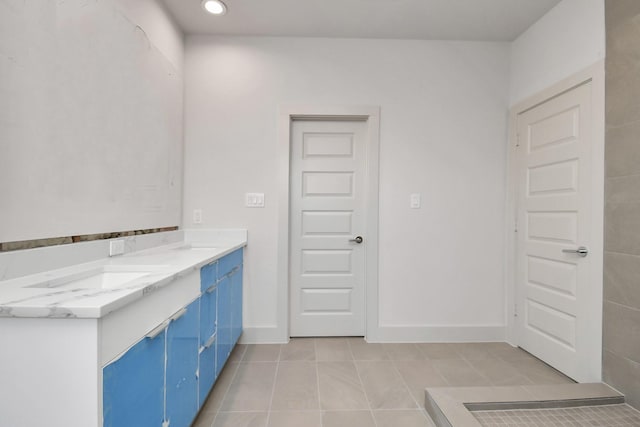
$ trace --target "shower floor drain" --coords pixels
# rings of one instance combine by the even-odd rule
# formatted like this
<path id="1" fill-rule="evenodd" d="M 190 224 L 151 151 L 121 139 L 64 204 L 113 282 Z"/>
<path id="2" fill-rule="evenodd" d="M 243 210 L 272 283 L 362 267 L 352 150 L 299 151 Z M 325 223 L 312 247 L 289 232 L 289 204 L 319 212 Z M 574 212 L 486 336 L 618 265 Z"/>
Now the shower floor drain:
<path id="1" fill-rule="evenodd" d="M 504 427 L 508 426 L 529 427 L 581 426 L 620 427 L 640 427 L 640 413 L 629 406 L 624 404 L 612 405 L 590 406 L 571 408 L 537 409 L 527 409 L 480 411 L 471 412 L 483 427 Z"/>

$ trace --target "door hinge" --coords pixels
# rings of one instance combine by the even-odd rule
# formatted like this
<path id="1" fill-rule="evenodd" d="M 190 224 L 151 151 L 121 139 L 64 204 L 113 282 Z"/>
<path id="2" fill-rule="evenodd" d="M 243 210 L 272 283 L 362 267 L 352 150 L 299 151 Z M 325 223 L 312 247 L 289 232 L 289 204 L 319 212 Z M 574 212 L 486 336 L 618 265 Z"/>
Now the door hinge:
<path id="1" fill-rule="evenodd" d="M 514 317 L 518 317 L 518 305 L 516 304 L 514 304 Z"/>
<path id="2" fill-rule="evenodd" d="M 520 135 L 518 132 L 516 135 L 516 143 L 515 147 L 518 148 L 520 145 Z"/>
<path id="3" fill-rule="evenodd" d="M 518 231 L 518 221 L 517 217 L 514 221 L 514 232 L 517 233 Z"/>

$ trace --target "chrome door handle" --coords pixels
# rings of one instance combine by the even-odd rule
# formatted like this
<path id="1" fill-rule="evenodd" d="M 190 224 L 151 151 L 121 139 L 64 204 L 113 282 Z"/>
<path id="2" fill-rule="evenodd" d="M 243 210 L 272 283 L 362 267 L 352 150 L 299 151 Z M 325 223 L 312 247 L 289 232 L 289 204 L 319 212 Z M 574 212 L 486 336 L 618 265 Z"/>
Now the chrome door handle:
<path id="1" fill-rule="evenodd" d="M 565 253 L 575 253 L 579 256 L 581 257 L 585 257 L 587 256 L 589 251 L 588 250 L 586 247 L 582 246 L 578 247 L 580 248 L 574 249 L 563 249 L 562 252 Z"/>
<path id="2" fill-rule="evenodd" d="M 363 241 L 363 237 L 360 236 L 356 236 L 354 239 L 350 239 L 349 242 L 354 243 L 361 244 Z"/>

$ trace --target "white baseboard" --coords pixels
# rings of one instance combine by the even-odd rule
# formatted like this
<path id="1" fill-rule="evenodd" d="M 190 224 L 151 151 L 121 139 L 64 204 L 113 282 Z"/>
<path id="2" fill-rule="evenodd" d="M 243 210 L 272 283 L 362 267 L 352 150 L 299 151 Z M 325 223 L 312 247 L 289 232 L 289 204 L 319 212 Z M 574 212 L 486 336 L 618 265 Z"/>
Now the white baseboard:
<path id="1" fill-rule="evenodd" d="M 245 327 L 239 341 L 242 344 L 283 344 L 289 342 L 289 337 L 282 330 L 282 329 L 275 326 L 262 326 L 258 327 Z"/>
<path id="2" fill-rule="evenodd" d="M 368 342 L 460 342 L 504 342 L 506 339 L 506 326 L 502 325 L 483 325 L 481 326 L 381 326 L 373 331 L 369 331 L 366 338 Z"/>
<path id="3" fill-rule="evenodd" d="M 503 325 L 485 325 L 481 326 L 382 326 L 373 331 L 369 331 L 366 337 L 368 342 L 486 342 L 505 342 L 507 327 Z M 264 344 L 287 343 L 290 339 L 282 329 L 275 326 L 262 326 L 260 327 L 245 327 L 240 340 L 241 344 Z"/>

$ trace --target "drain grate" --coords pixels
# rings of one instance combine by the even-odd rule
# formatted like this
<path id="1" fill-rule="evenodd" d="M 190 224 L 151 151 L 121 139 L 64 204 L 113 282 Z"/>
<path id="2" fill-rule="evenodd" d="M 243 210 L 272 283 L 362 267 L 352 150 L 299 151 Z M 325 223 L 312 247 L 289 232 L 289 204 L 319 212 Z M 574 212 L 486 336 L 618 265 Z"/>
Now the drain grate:
<path id="1" fill-rule="evenodd" d="M 486 411 L 477 411 L 471 412 L 483 427 L 504 427 L 508 426 L 529 427 L 545 427 L 570 426 L 583 427 L 587 426 L 598 427 L 640 427 L 640 413 L 624 403 L 615 405 L 589 406 L 572 408 L 538 409 L 498 410 Z"/>

